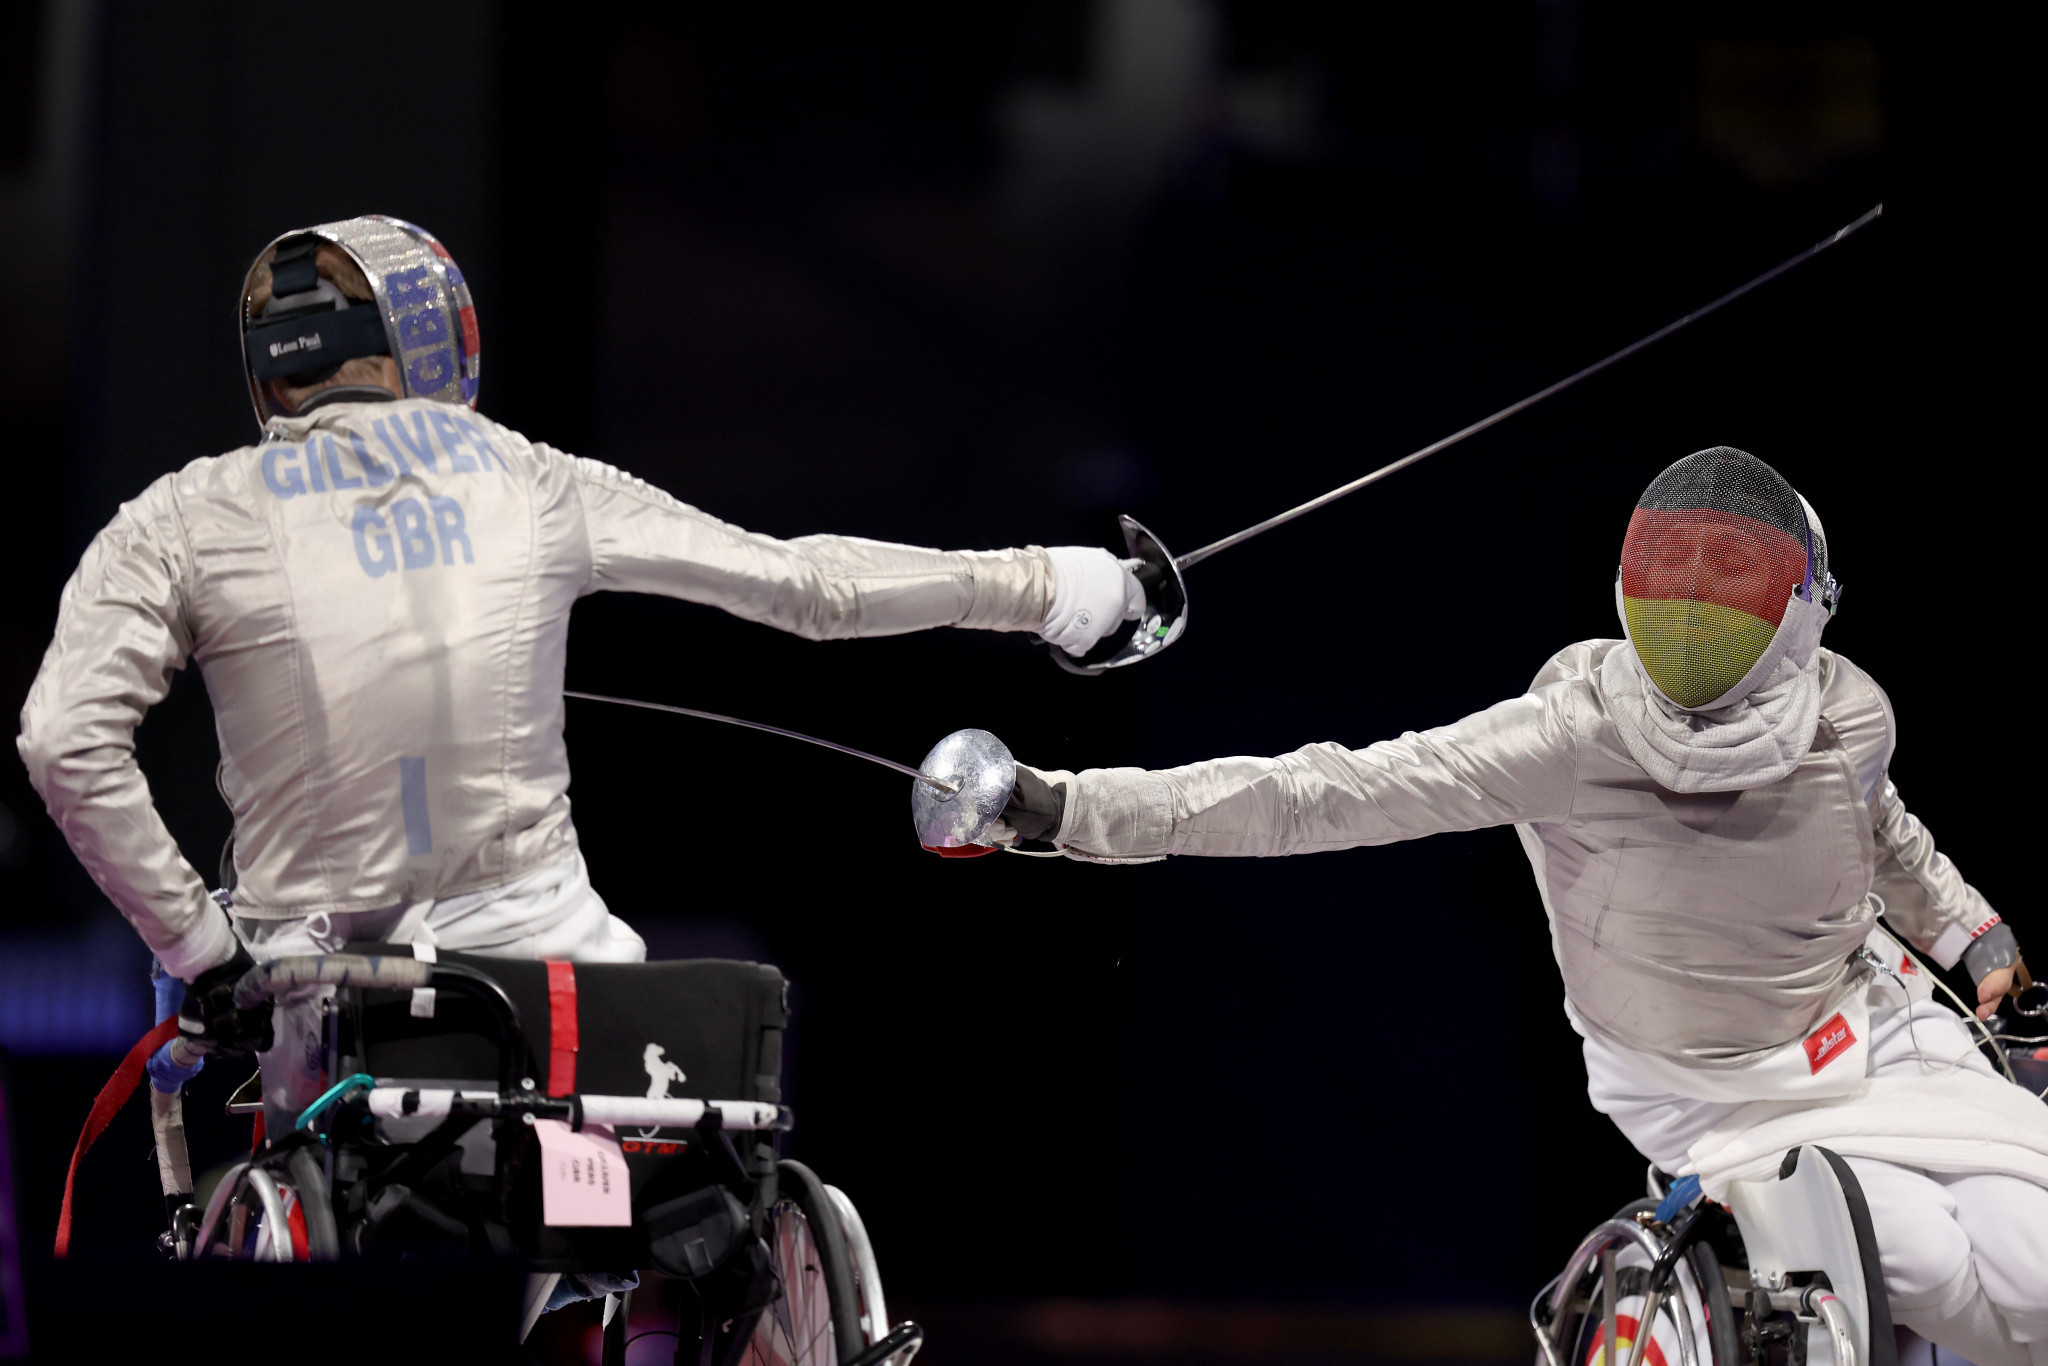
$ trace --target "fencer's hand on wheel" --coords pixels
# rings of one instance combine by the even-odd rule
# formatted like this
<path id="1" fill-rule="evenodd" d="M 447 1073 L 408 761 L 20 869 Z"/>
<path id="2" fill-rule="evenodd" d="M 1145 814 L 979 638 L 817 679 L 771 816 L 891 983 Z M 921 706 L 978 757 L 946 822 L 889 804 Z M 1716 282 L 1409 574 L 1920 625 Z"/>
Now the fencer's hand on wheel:
<path id="1" fill-rule="evenodd" d="M 273 1044 L 272 1005 L 268 1000 L 248 1009 L 236 1009 L 233 1000 L 234 987 L 243 975 L 256 965 L 247 949 L 238 945 L 233 958 L 198 975 L 188 986 L 178 1017 L 179 1032 L 201 1052 L 234 1055 L 268 1051 Z"/>
<path id="2" fill-rule="evenodd" d="M 1054 598 L 1039 629 L 1041 638 L 1073 657 L 1080 657 L 1126 622 L 1140 618 L 1146 606 L 1145 590 L 1131 571 L 1140 562 L 1120 560 L 1107 551 L 1090 547 L 1049 547 L 1045 552 L 1054 567 Z"/>
<path id="3" fill-rule="evenodd" d="M 1987 1020 L 1997 1009 L 2003 998 L 2012 990 L 2014 979 L 2014 967 L 2008 966 L 1988 972 L 1978 983 L 1978 1003 L 1976 1014 L 1979 1020 Z"/>

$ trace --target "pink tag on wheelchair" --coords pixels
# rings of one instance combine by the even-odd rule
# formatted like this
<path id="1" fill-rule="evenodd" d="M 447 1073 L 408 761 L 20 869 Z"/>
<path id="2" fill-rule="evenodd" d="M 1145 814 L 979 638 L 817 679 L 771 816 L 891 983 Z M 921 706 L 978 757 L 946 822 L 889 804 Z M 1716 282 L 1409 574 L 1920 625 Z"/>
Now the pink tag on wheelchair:
<path id="1" fill-rule="evenodd" d="M 618 1142 L 609 1128 L 592 1124 L 579 1133 L 560 1120 L 536 1120 L 535 1127 L 540 1143 L 544 1225 L 553 1226 L 631 1226 L 629 1172 Z"/>

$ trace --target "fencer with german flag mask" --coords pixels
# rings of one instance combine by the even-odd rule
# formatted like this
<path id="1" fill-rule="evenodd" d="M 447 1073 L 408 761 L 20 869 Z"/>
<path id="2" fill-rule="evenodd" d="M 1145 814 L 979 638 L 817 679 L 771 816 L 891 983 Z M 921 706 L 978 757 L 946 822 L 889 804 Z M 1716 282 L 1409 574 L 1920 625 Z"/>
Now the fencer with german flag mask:
<path id="1" fill-rule="evenodd" d="M 1660 1168 L 1700 1175 L 1709 1197 L 1775 1166 L 1795 1133 L 1848 1154 L 1871 1209 L 1894 1318 L 1982 1366 L 2048 1363 L 2048 1107 L 1990 1070 L 1963 1019 L 1943 1006 L 1878 920 L 1944 967 L 1963 965 L 1987 1014 L 2014 979 L 2015 937 L 1904 805 L 1887 772 L 1898 735 L 1890 700 L 1867 672 L 1818 643 L 1836 598 L 1822 526 L 1801 497 L 1764 461 L 1723 446 L 1680 459 L 1652 481 L 1629 519 L 1616 591 L 1626 638 L 1583 641 L 1555 654 L 1523 694 L 1449 725 L 1354 749 L 1325 742 L 1274 758 L 1226 758 L 1165 770 L 1040 771 L 1022 766 L 996 839 L 1045 840 L 1074 857 L 1100 861 L 1299 854 L 1515 824 L 1548 912 L 1569 1018 L 1582 1038 L 1592 1101 Z M 1744 1147 L 1749 1134 L 1779 1137 L 1765 1152 Z"/>
<path id="2" fill-rule="evenodd" d="M 615 468 L 534 442 L 476 412 L 480 343 L 468 287 L 450 254 L 428 232 L 375 215 L 290 232 L 262 251 L 246 278 L 240 315 L 261 442 L 168 473 L 123 507 L 91 544 L 63 593 L 55 635 L 23 710 L 19 754 L 74 853 L 171 974 L 188 982 L 180 1026 L 207 1046 L 262 1050 L 266 1102 L 274 1123 L 308 1104 L 320 1071 L 316 1009 L 234 1011 L 231 986 L 254 959 L 331 950 L 349 939 L 417 942 L 487 954 L 589 961 L 640 960 L 645 945 L 593 891 L 571 819 L 563 692 L 570 607 L 600 590 L 654 593 L 696 602 L 812 639 L 880 636 L 946 626 L 1035 633 L 1077 656 L 1143 607 L 1143 589 L 1109 552 L 1083 547 L 946 552 L 835 535 L 781 540 L 731 526 Z M 187 661 L 197 661 L 217 718 L 222 789 L 234 812 L 232 887 L 217 901 L 171 839 L 134 757 L 133 731 Z"/>

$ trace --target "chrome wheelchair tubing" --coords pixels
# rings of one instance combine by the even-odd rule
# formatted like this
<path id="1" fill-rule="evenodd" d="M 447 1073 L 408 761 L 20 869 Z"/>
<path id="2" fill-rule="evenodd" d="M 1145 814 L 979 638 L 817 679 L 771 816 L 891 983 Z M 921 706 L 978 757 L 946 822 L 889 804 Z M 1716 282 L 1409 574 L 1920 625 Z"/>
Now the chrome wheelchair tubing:
<path id="1" fill-rule="evenodd" d="M 823 1187 L 838 1213 L 855 1272 L 862 1325 L 871 1342 L 888 1334 L 889 1320 L 877 1262 L 862 1219 L 850 1199 L 838 1187 L 828 1184 Z"/>
<path id="2" fill-rule="evenodd" d="M 294 1260 L 292 1235 L 280 1191 L 274 1178 L 260 1167 L 252 1163 L 244 1174 L 244 1179 L 257 1196 L 263 1212 L 263 1227 L 259 1230 L 255 1260 L 262 1260 L 263 1243 L 267 1237 L 271 1261 L 289 1262 Z"/>
<path id="3" fill-rule="evenodd" d="M 1809 1309 L 1827 1328 L 1833 1340 L 1836 1366 L 1860 1366 L 1854 1328 L 1847 1311 L 1840 1300 L 1831 1292 L 1810 1287 L 1801 1298 Z"/>
<path id="4" fill-rule="evenodd" d="M 924 1341 L 924 1329 L 914 1321 L 906 1320 L 875 1343 L 854 1356 L 844 1360 L 841 1366 L 901 1366 L 912 1358 Z"/>
<path id="5" fill-rule="evenodd" d="M 1550 1289 L 1549 1325 L 1537 1327 L 1532 1305 L 1532 1327 L 1549 1366 L 1566 1366 L 1560 1355 L 1566 1344 L 1552 1339 L 1562 1324 L 1575 1288 L 1603 1252 L 1610 1252 L 1619 1244 L 1631 1245 L 1656 1266 L 1666 1246 L 1642 1225 L 1632 1220 L 1611 1219 L 1595 1227 L 1582 1241 Z M 1699 1366 L 1696 1348 L 1689 1325 L 1681 1324 L 1677 1336 L 1682 1366 Z M 1637 1331 L 1645 1344 L 1654 1328 L 1654 1314 L 1649 1314 Z M 1616 1361 L 1613 1347 L 1608 1348 L 1610 1366 Z"/>
<path id="6" fill-rule="evenodd" d="M 287 1160 L 287 1171 L 306 1223 L 309 1260 L 317 1262 L 336 1261 L 340 1254 L 339 1235 L 321 1159 L 317 1158 L 311 1148 L 300 1146 L 292 1150 Z"/>
<path id="7" fill-rule="evenodd" d="M 1631 1348 L 1627 1366 L 1640 1366 L 1651 1338 L 1654 1324 L 1665 1299 L 1666 1290 L 1680 1260 L 1698 1237 L 1705 1205 L 1697 1204 L 1675 1225 L 1652 1265 L 1647 1286 L 1646 1308 L 1641 1316 L 1642 1322 L 1652 1327 L 1638 1333 Z"/>
<path id="8" fill-rule="evenodd" d="M 1563 1366 L 1551 1342 L 1547 1328 L 1539 1312 L 1556 1287 L 1562 1280 L 1562 1273 L 1543 1286 L 1531 1301 L 1528 1311 L 1528 1322 L 1545 1362 L 1545 1366 Z"/>
<path id="9" fill-rule="evenodd" d="M 1796 1323 L 1818 1322 L 1827 1329 L 1833 1342 L 1834 1366 L 1862 1366 L 1862 1359 L 1857 1348 L 1857 1330 L 1847 1307 L 1825 1284 L 1813 1284 L 1789 1289 L 1772 1290 L 1758 1289 L 1754 1292 L 1771 1310 L 1792 1314 Z"/>
<path id="10" fill-rule="evenodd" d="M 243 1175 L 251 1164 L 246 1160 L 228 1168 L 209 1199 L 197 1233 L 191 1244 L 189 1257 L 196 1260 L 206 1255 L 226 1207 L 239 1186 Z"/>
<path id="11" fill-rule="evenodd" d="M 844 1237 L 854 1264 L 857 1296 L 862 1325 L 871 1345 L 845 1362 L 841 1366 L 907 1366 L 922 1345 L 925 1331 L 914 1321 L 906 1320 L 891 1329 L 876 1256 L 862 1219 L 849 1197 L 839 1188 L 828 1184 L 824 1188 L 840 1217 Z"/>

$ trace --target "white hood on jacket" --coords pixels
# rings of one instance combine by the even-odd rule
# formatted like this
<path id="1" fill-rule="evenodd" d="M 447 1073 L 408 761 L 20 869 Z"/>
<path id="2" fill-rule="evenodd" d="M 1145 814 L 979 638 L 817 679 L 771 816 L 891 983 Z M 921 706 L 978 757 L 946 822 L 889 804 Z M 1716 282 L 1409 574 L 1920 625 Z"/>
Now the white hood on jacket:
<path id="1" fill-rule="evenodd" d="M 1700 707 L 1684 708 L 1665 695 L 1647 674 L 1631 642 L 1609 652 L 1598 673 L 1598 684 L 1626 748 L 1651 777 L 1668 790 L 1685 793 L 1743 790 L 1776 781 L 1789 774 L 1812 746 L 1820 715 L 1819 639 L 1830 614 L 1822 604 L 1793 595 L 1767 649 L 1743 679 L 1721 696 Z M 1621 608 L 1620 580 L 1616 582 L 1617 610 Z"/>

